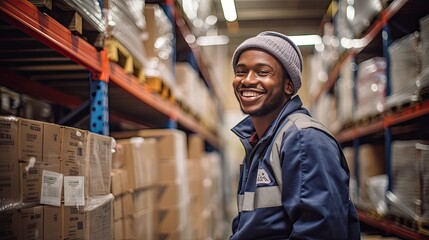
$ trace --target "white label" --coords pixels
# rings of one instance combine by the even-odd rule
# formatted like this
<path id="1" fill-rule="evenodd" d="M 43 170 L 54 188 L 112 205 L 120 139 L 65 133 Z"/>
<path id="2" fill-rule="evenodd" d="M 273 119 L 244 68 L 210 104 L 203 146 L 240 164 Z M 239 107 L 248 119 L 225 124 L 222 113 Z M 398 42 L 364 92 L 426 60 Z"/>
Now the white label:
<path id="1" fill-rule="evenodd" d="M 65 176 L 64 179 L 64 205 L 67 206 L 83 206 L 85 202 L 84 201 L 84 177 L 82 176 Z"/>
<path id="2" fill-rule="evenodd" d="M 42 204 L 44 204 L 56 206 L 60 206 L 61 202 L 61 195 L 63 178 L 63 174 L 45 170 L 43 170 L 42 175 L 41 197 L 40 202 Z"/>
<path id="3" fill-rule="evenodd" d="M 257 174 L 257 179 L 256 183 L 259 184 L 267 184 L 271 183 L 271 181 L 268 174 L 264 169 L 260 168 L 259 167 Z"/>

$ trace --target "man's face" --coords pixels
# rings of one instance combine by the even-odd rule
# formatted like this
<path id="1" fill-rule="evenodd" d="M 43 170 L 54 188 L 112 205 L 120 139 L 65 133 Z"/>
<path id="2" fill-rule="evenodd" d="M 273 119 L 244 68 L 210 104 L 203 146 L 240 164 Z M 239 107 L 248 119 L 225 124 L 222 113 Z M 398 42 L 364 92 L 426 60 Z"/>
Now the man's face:
<path id="1" fill-rule="evenodd" d="M 240 104 L 241 110 L 246 114 L 259 117 L 268 115 L 273 113 L 278 114 L 288 100 L 291 93 L 290 86 L 287 87 L 288 80 L 283 77 L 284 76 L 281 65 L 275 57 L 261 50 L 250 49 L 243 52 L 240 56 L 237 62 L 233 84 L 235 94 Z M 285 93 L 289 91 L 289 95 Z"/>

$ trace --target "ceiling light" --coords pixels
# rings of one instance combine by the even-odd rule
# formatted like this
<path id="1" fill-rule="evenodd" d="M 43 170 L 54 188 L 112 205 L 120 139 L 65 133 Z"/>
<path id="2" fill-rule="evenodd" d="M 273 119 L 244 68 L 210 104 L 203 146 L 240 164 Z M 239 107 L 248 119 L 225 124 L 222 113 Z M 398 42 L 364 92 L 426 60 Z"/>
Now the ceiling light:
<path id="1" fill-rule="evenodd" d="M 320 36 L 318 35 L 298 35 L 296 36 L 289 36 L 290 39 L 298 46 L 310 45 L 314 45 L 321 44 L 322 42 L 322 40 Z"/>
<path id="2" fill-rule="evenodd" d="M 237 14 L 234 0 L 221 0 L 221 4 L 223 11 L 225 19 L 230 22 L 234 22 L 237 18 Z"/>
<path id="3" fill-rule="evenodd" d="M 229 39 L 227 36 L 223 35 L 218 35 L 214 36 L 202 36 L 198 37 L 196 41 L 199 46 L 207 46 L 220 45 L 224 45 L 229 43 Z"/>

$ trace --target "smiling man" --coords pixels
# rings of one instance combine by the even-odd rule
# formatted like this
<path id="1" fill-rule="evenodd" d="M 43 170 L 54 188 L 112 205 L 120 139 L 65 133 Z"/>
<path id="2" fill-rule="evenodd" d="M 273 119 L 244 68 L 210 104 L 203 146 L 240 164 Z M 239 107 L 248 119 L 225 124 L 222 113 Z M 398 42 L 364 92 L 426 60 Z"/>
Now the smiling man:
<path id="1" fill-rule="evenodd" d="M 302 58 L 299 48 L 285 35 L 275 32 L 264 32 L 243 42 L 234 53 L 232 61 L 235 76 L 233 82 L 234 91 L 242 111 L 248 116 L 231 130 L 240 138 L 245 150 L 245 156 L 241 168 L 237 199 L 238 215 L 233 219 L 231 239 L 243 240 L 248 239 L 360 239 L 360 228 L 355 208 L 349 197 L 349 171 L 341 148 L 335 139 L 320 123 L 313 119 L 303 106 L 297 92 L 301 86 Z"/>

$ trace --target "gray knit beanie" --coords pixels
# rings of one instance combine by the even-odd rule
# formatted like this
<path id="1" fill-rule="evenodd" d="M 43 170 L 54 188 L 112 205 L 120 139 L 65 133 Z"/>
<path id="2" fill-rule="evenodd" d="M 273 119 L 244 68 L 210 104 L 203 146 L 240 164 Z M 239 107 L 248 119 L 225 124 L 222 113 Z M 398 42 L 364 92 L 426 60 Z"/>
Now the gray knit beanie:
<path id="1" fill-rule="evenodd" d="M 299 49 L 287 36 L 277 32 L 266 31 L 261 33 L 254 37 L 245 40 L 242 44 L 238 46 L 233 55 L 232 62 L 234 73 L 239 58 L 242 53 L 246 50 L 253 48 L 261 49 L 266 51 L 276 57 L 284 67 L 291 79 L 294 89 L 293 96 L 298 91 L 301 86 L 302 68 L 302 57 L 301 53 Z"/>

